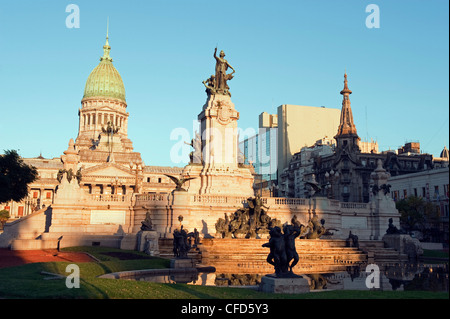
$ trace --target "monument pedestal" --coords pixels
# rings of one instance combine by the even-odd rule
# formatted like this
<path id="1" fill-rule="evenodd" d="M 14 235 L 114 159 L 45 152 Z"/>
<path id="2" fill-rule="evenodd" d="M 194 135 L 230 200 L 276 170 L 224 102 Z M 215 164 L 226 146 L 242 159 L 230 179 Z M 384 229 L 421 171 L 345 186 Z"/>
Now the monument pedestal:
<path id="1" fill-rule="evenodd" d="M 194 260 L 190 258 L 174 258 L 170 260 L 170 268 L 195 268 L 196 266 L 195 260 Z"/>
<path id="2" fill-rule="evenodd" d="M 309 282 L 304 278 L 299 277 L 297 278 L 279 278 L 269 275 L 265 275 L 267 276 L 262 277 L 259 289 L 260 291 L 270 293 L 283 293 L 290 294 L 305 293 L 310 292 Z"/>
<path id="3" fill-rule="evenodd" d="M 228 94 L 221 94 L 222 90 L 213 90 L 214 92 L 209 91 L 207 100 L 201 112 L 198 116 L 201 132 L 197 138 L 202 140 L 197 141 L 195 151 L 197 162 L 186 166 L 183 171 L 183 176 L 195 177 L 195 179 L 190 180 L 187 189 L 190 194 L 232 196 L 236 196 L 249 197 L 254 195 L 253 185 L 254 179 L 251 168 L 243 165 L 243 156 L 239 150 L 239 132 L 237 124 L 239 117 L 239 113 L 235 108 L 234 104 Z M 201 154 L 201 162 L 197 159 Z"/>
<path id="4" fill-rule="evenodd" d="M 137 250 L 141 252 L 145 252 L 147 254 L 151 256 L 159 256 L 159 246 L 158 242 L 159 236 L 157 231 L 140 231 L 136 234 L 137 238 Z"/>
<path id="5" fill-rule="evenodd" d="M 393 248 L 401 254 L 407 255 L 409 259 L 416 259 L 423 254 L 423 250 L 421 246 L 420 242 L 417 238 L 413 238 L 409 235 L 405 234 L 385 234 L 382 239 L 386 247 Z"/>

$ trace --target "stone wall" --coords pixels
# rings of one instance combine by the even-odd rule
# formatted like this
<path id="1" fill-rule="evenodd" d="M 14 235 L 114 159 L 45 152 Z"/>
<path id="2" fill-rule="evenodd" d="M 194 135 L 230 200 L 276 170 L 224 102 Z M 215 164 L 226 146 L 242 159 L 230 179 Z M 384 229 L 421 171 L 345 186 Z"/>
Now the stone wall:
<path id="1" fill-rule="evenodd" d="M 129 240 L 138 233 L 148 211 L 151 218 L 154 230 L 163 238 L 171 238 L 173 231 L 181 225 L 189 231 L 197 230 L 203 238 L 217 237 L 215 225 L 219 218 L 224 218 L 224 214 L 230 215 L 247 205 L 247 196 L 195 195 L 185 191 L 174 191 L 169 194 L 146 194 L 129 197 L 121 195 L 104 197 L 84 196 L 80 199 L 72 201 L 57 196 L 54 204 L 46 210 L 42 210 L 15 222 L 6 224 L 4 233 L 0 235 L 0 247 L 10 247 L 15 240 L 15 249 L 31 249 L 56 248 L 57 240 L 62 235 L 61 247 L 84 245 L 90 245 L 100 242 L 101 246 L 121 247 L 122 238 Z M 341 202 L 320 197 L 306 198 L 281 198 L 265 197 L 261 198 L 269 216 L 278 220 L 282 223 L 289 222 L 295 216 L 305 226 L 314 215 L 325 220 L 324 228 L 333 229 L 333 239 L 347 239 L 350 230 L 362 240 L 381 240 L 387 229 L 389 218 L 393 219 L 395 226 L 399 227 L 399 214 L 388 195 L 379 194 L 369 203 L 357 203 Z M 126 246 L 135 247 L 133 238 Z M 180 224 L 179 216 L 183 217 Z"/>

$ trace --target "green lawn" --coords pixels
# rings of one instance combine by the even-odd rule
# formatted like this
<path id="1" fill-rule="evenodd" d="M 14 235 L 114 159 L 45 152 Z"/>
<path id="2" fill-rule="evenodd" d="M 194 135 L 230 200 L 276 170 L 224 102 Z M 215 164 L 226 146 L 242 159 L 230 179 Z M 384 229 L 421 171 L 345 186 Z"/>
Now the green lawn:
<path id="1" fill-rule="evenodd" d="M 0 298 L 20 299 L 24 298 L 31 299 L 64 298 L 99 299 L 269 299 L 281 298 L 286 299 L 393 299 L 449 299 L 449 293 L 417 291 L 328 291 L 294 295 L 270 294 L 263 293 L 250 289 L 238 288 L 200 286 L 181 284 L 163 284 L 140 281 L 104 279 L 97 278 L 98 276 L 106 273 L 129 270 L 165 268 L 169 267 L 169 261 L 165 259 L 150 257 L 144 254 L 131 251 L 125 251 L 99 247 L 77 247 L 69 250 L 87 251 L 97 258 L 99 262 L 78 263 L 80 270 L 80 288 L 66 288 L 65 279 L 45 280 L 46 275 L 42 275 L 40 271 L 44 271 L 64 275 L 70 274 L 65 272 L 68 262 L 37 263 L 14 267 L 0 269 Z M 126 258 L 138 258 L 136 259 L 122 260 Z"/>

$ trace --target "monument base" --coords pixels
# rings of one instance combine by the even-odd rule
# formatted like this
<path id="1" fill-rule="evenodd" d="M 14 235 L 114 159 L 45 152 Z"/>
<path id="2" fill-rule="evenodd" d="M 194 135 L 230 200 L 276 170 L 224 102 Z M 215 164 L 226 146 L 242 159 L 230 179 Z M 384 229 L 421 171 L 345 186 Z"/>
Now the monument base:
<path id="1" fill-rule="evenodd" d="M 170 260 L 170 268 L 196 268 L 196 265 L 195 260 L 194 260 L 190 258 L 174 258 Z"/>
<path id="2" fill-rule="evenodd" d="M 309 282 L 304 278 L 299 277 L 297 278 L 279 278 L 269 275 L 265 275 L 267 276 L 262 277 L 259 289 L 260 291 L 270 293 L 283 293 L 290 294 L 305 293 L 310 292 Z"/>
<path id="3" fill-rule="evenodd" d="M 151 256 L 158 256 L 160 255 L 159 250 L 159 246 L 158 242 L 159 238 L 158 232 L 154 231 L 140 231 L 136 234 L 137 240 L 137 250 L 141 252 L 143 252 Z"/>
<path id="4" fill-rule="evenodd" d="M 416 238 L 412 238 L 410 235 L 404 234 L 385 234 L 382 239 L 386 247 L 393 248 L 401 254 L 407 255 L 409 259 L 416 259 L 422 255 L 423 255 L 423 250 L 421 247 L 420 241 Z"/>

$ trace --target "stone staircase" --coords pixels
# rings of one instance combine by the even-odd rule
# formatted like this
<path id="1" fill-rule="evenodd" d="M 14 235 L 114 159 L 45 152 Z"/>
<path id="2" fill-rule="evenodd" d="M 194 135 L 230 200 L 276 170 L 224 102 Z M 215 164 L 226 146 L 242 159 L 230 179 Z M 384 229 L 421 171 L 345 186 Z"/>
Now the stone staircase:
<path id="1" fill-rule="evenodd" d="M 159 243 L 158 241 L 159 249 L 159 257 L 163 258 L 170 259 L 174 258 L 173 249 L 173 239 L 165 238 L 159 238 Z M 191 249 L 188 254 L 188 257 L 193 259 L 195 260 L 197 264 L 203 263 L 202 260 L 202 253 L 201 246 L 199 246 L 199 247 Z"/>
<path id="2" fill-rule="evenodd" d="M 273 273 L 274 269 L 266 260 L 270 249 L 262 247 L 262 244 L 267 243 L 268 239 L 203 239 L 197 249 L 190 252 L 188 256 L 195 259 L 201 264 L 215 267 L 217 273 L 252 274 Z M 299 274 L 304 273 L 318 273 L 340 271 L 344 271 L 350 266 L 354 266 L 367 262 L 367 254 L 356 248 L 345 247 L 345 240 L 296 240 L 296 246 L 299 257 L 299 262 L 294 268 L 294 272 Z M 172 240 L 168 239 L 160 239 L 160 256 L 164 258 L 173 258 L 172 247 Z"/>
<path id="3" fill-rule="evenodd" d="M 360 241 L 360 249 L 367 254 L 370 262 L 381 263 L 379 264 L 388 263 L 396 263 L 408 261 L 408 256 L 399 252 L 393 248 L 388 248 L 383 241 Z"/>

